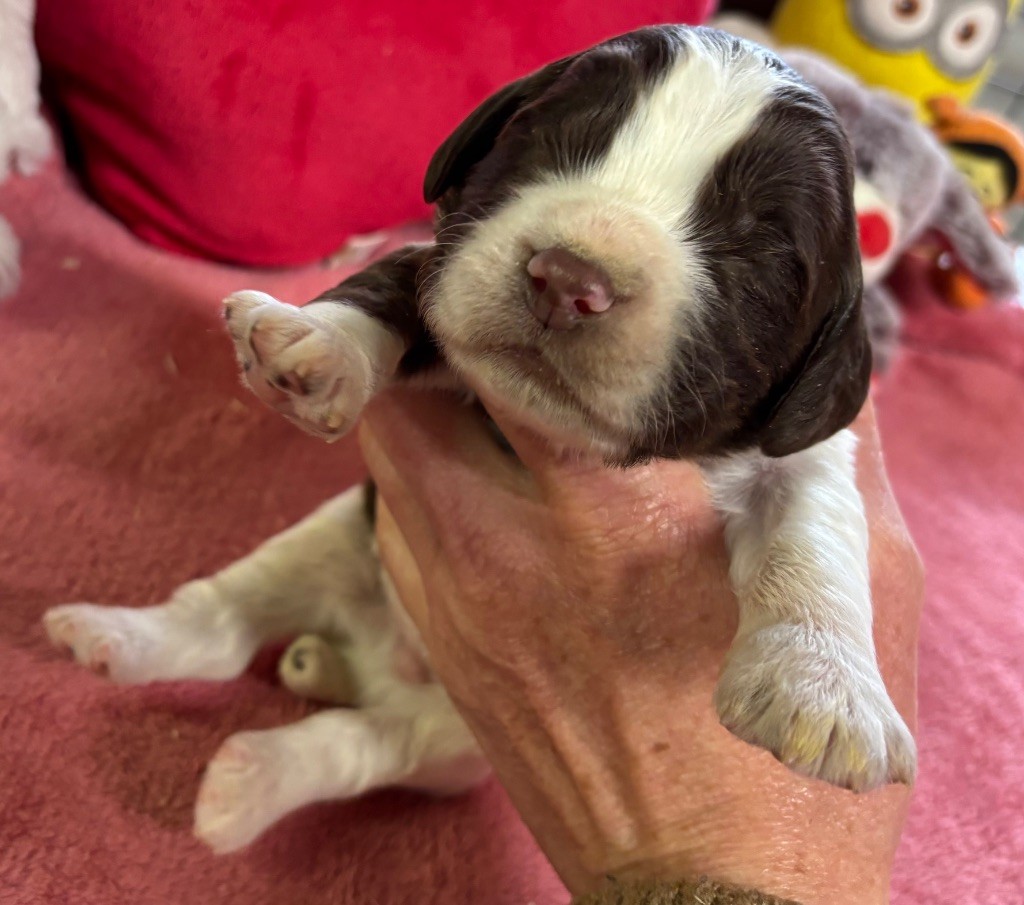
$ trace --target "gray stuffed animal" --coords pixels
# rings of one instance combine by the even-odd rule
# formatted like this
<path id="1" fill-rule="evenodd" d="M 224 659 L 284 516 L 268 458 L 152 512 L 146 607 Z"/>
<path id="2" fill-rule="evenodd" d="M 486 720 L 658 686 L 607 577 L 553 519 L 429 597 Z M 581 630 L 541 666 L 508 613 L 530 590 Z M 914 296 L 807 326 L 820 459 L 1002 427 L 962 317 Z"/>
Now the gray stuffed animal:
<path id="1" fill-rule="evenodd" d="M 931 131 L 915 119 L 912 109 L 890 94 L 868 88 L 837 66 L 812 53 L 787 48 L 781 52 L 785 60 L 828 98 L 838 112 L 852 144 L 856 159 L 858 216 L 875 216 L 888 222 L 880 248 L 864 249 L 864 308 L 875 352 L 876 368 L 883 369 L 890 361 L 898 340 L 900 311 L 884 280 L 900 255 L 932 229 L 947 238 L 961 264 L 996 298 L 1008 298 L 1018 291 L 1012 248 L 996 233 L 975 194 Z"/>

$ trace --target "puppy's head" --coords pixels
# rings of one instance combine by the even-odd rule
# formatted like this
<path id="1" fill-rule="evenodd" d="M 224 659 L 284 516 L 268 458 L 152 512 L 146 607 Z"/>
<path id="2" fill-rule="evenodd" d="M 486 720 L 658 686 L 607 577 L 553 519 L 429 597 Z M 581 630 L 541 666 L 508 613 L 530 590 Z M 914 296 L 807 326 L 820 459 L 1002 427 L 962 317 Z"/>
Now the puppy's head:
<path id="1" fill-rule="evenodd" d="M 481 105 L 438 150 L 426 175 L 425 196 L 438 204 L 438 262 L 426 299 L 426 316 L 449 361 L 471 385 L 497 396 L 525 422 L 561 444 L 593 449 L 612 462 L 711 454 L 758 445 L 771 456 L 795 452 L 832 434 L 853 419 L 866 394 L 871 359 L 860 311 L 860 267 L 853 207 L 851 155 L 832 108 L 769 52 L 711 30 L 661 26 L 622 36 L 549 66 L 506 87 Z"/>

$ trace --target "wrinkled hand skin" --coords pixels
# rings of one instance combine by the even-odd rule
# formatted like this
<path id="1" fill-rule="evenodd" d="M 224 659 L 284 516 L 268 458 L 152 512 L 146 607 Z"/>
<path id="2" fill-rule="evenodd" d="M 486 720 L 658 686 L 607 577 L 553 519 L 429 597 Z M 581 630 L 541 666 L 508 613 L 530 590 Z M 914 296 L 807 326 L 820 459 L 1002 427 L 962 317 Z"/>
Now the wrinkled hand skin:
<path id="1" fill-rule="evenodd" d="M 359 437 L 381 496 L 377 533 L 382 556 L 444 682 L 539 844 L 574 894 L 598 889 L 607 878 L 711 878 L 816 905 L 887 903 L 890 870 L 910 794 L 902 785 L 859 796 L 794 774 L 766 753 L 732 737 L 715 716 L 711 697 L 737 623 L 722 531 L 695 466 L 671 461 L 618 471 L 554 455 L 490 408 L 524 464 L 499 450 L 481 419 L 443 396 L 407 391 L 385 394 L 372 404 Z M 922 598 L 922 568 L 888 486 L 871 409 L 859 417 L 858 479 L 870 525 L 876 644 L 883 674 L 896 706 L 914 727 L 917 629 Z"/>

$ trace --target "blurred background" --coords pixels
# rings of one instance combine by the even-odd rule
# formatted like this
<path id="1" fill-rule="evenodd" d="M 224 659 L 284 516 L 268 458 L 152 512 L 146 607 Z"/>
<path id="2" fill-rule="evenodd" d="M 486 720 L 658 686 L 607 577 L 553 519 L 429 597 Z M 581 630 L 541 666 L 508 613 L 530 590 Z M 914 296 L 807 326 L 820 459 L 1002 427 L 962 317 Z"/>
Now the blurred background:
<path id="1" fill-rule="evenodd" d="M 944 5 L 953 18 L 960 12 L 962 34 L 967 35 L 975 28 L 971 41 L 990 44 L 989 53 L 980 52 L 975 74 L 944 86 L 970 102 L 971 106 L 1001 118 L 1018 129 L 1024 129 L 1024 20 L 1021 16 L 1019 4 L 959 2 Z M 871 51 L 858 41 L 843 41 L 841 27 L 828 36 L 821 32 L 834 24 L 827 15 L 815 16 L 814 4 L 781 0 L 723 0 L 719 7 L 723 15 L 744 17 L 770 30 L 781 31 L 781 39 L 823 50 L 826 54 L 835 47 L 839 61 L 863 75 L 866 82 L 913 94 L 916 88 L 912 83 L 921 72 L 908 57 L 914 54 L 913 48 L 903 48 L 886 60 L 870 59 Z M 880 21 L 885 21 L 887 13 L 892 29 L 899 28 L 897 12 L 902 6 L 910 17 L 918 9 L 922 15 L 930 8 L 943 6 L 932 2 L 888 3 L 875 1 Z M 1008 231 L 1018 243 L 1024 240 L 1024 212 L 1018 203 L 1007 211 Z M 939 93 L 932 80 L 926 77 L 921 80 L 924 91 Z M 819 11 L 839 4 L 819 3 Z M 861 41 L 870 42 L 870 36 L 860 35 Z M 997 27 L 1004 19 L 1007 23 L 1001 29 Z M 986 8 L 999 14 L 990 16 Z"/>
<path id="2" fill-rule="evenodd" d="M 1024 21 L 1019 12 L 1011 20 L 1002 44 L 995 57 L 995 69 L 975 100 L 975 105 L 982 110 L 987 110 L 1012 122 L 1020 129 L 1024 129 Z M 1012 235 L 1018 243 L 1024 242 L 1024 212 L 1019 206 L 1012 214 Z"/>

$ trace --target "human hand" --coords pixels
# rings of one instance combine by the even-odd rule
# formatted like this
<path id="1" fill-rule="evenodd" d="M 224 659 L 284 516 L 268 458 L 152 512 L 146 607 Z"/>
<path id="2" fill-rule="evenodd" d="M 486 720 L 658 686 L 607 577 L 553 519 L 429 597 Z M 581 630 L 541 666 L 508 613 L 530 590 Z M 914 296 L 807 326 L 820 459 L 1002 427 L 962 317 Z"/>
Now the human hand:
<path id="1" fill-rule="evenodd" d="M 892 861 L 910 793 L 899 785 L 861 796 L 802 778 L 720 727 L 711 696 L 736 625 L 736 603 L 729 585 L 722 529 L 694 465 L 667 461 L 621 471 L 556 457 L 536 439 L 497 418 L 523 464 L 501 451 L 478 414 L 444 396 L 408 392 L 385 394 L 371 405 L 360 438 L 380 495 L 378 534 L 381 555 L 440 677 L 547 856 L 574 895 L 597 889 L 609 875 L 619 880 L 709 878 L 794 899 L 806 905 L 886 902 Z M 914 726 L 917 628 L 922 597 L 922 570 L 886 480 L 872 409 L 868 407 L 854 426 L 859 436 L 858 476 L 870 529 L 876 643 L 882 673 L 899 712 Z"/>

